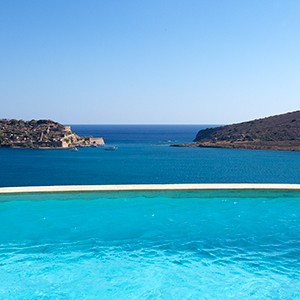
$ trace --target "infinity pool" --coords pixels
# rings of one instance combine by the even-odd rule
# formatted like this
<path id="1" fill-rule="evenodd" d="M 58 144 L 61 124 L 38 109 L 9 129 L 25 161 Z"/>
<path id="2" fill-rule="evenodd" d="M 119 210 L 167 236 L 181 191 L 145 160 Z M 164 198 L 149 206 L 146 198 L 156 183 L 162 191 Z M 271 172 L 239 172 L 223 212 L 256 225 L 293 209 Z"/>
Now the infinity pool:
<path id="1" fill-rule="evenodd" d="M 300 191 L 219 191 L 166 191 L 106 192 L 10 194 L 0 196 L 0 299 L 229 299 L 300 299 Z"/>

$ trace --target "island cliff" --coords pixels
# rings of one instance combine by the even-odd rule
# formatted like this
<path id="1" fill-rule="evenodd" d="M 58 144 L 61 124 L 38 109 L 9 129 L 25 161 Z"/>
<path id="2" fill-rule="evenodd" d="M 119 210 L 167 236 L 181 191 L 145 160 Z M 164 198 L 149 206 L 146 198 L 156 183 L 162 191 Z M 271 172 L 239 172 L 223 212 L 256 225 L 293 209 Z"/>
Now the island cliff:
<path id="1" fill-rule="evenodd" d="M 12 120 L 4 119 L 0 119 L 0 147 L 19 148 L 70 148 L 80 146 L 84 146 L 86 147 L 91 146 L 104 145 L 104 140 L 101 138 L 95 138 L 88 136 L 81 137 L 74 133 L 72 131 L 70 126 L 65 126 L 51 120 L 35 120 L 27 121 L 11 119 Z"/>
<path id="2" fill-rule="evenodd" d="M 300 151 L 300 111 L 297 111 L 288 113 L 255 120 L 241 123 L 205 129 L 198 132 L 193 144 L 184 144 L 172 145 L 172 146 L 203 147 L 228 148 L 253 149 L 264 150 L 277 150 Z"/>

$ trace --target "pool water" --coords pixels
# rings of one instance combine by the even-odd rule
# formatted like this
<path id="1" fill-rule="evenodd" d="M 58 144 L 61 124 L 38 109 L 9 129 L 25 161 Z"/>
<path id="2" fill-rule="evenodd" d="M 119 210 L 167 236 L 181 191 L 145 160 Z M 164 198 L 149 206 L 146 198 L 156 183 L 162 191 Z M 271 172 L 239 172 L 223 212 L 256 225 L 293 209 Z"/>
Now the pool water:
<path id="1" fill-rule="evenodd" d="M 0 299 L 231 299 L 300 299 L 300 192 L 284 191 L 221 191 L 109 192 L 21 194 L 0 195 Z"/>

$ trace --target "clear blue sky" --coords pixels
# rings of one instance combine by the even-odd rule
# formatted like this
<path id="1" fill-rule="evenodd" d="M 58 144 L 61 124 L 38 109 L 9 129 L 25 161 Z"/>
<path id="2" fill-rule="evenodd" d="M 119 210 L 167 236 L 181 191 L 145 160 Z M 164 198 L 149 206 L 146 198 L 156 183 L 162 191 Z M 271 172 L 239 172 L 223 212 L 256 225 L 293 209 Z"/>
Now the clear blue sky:
<path id="1" fill-rule="evenodd" d="M 127 0 L 34 0 L 0 0 L 0 118 L 50 118 L 65 123 L 129 123 L 216 124 L 236 122 L 300 109 L 300 1 L 296 0 L 225 0 Z"/>

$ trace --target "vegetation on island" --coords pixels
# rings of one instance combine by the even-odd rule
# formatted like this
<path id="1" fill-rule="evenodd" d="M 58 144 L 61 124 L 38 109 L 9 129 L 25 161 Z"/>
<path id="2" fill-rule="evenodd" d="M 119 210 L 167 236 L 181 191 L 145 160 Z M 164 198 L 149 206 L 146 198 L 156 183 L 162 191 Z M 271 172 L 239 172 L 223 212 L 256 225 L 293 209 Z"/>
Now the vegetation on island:
<path id="1" fill-rule="evenodd" d="M 232 148 L 270 150 L 277 150 L 300 151 L 300 111 L 297 111 L 288 113 L 264 118 L 246 122 L 235 124 L 205 129 L 198 132 L 193 144 L 188 144 L 172 145 L 175 146 L 204 147 Z"/>
<path id="2" fill-rule="evenodd" d="M 34 120 L 28 121 L 12 119 L 0 119 L 0 147 L 19 148 L 67 148 L 79 146 L 84 146 L 103 145 L 104 143 L 103 138 L 94 138 L 89 136 L 81 137 L 74 133 L 72 131 L 70 126 L 65 126 L 57 122 L 50 120 Z"/>

